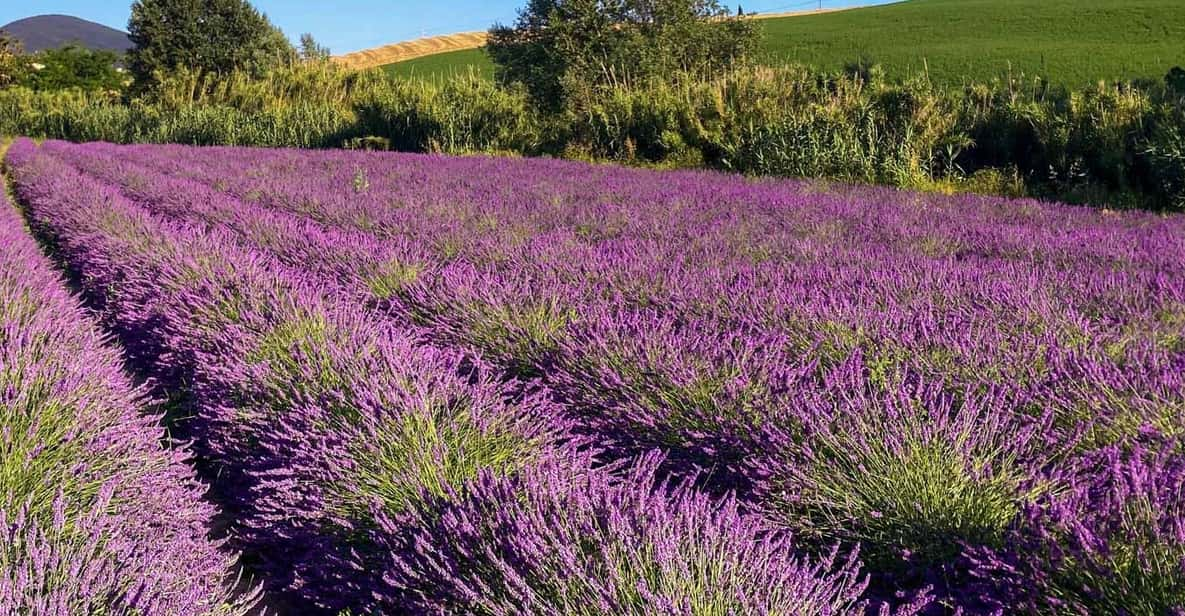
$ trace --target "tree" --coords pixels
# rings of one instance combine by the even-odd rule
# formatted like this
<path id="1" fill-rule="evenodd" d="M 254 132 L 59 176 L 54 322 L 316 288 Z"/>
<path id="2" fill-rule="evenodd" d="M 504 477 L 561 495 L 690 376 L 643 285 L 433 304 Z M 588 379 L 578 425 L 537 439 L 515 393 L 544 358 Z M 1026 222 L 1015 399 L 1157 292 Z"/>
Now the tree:
<path id="1" fill-rule="evenodd" d="M 67 46 L 62 48 L 42 51 L 32 57 L 37 69 L 28 71 L 20 81 L 24 85 L 35 90 L 57 90 L 77 88 L 89 91 L 119 91 L 123 89 L 125 77 L 117 67 L 118 55 L 110 51 L 95 51 L 74 46 Z"/>
<path id="2" fill-rule="evenodd" d="M 195 70 L 202 74 L 225 74 L 237 70 L 245 70 L 258 74 L 295 58 L 295 51 L 286 37 L 262 14 L 244 0 L 136 0 L 133 4 L 128 30 L 134 47 L 129 54 L 129 68 L 139 87 L 154 85 L 158 73 L 181 67 Z"/>
<path id="3" fill-rule="evenodd" d="M 314 62 L 327 61 L 330 57 L 330 50 L 326 47 L 321 45 L 316 41 L 311 33 L 301 34 L 299 48 L 299 54 L 302 60 L 306 62 Z"/>
<path id="4" fill-rule="evenodd" d="M 716 0 L 530 0 L 513 27 L 498 25 L 491 29 L 486 51 L 494 61 L 500 81 L 523 83 L 539 103 L 555 108 L 575 99 L 590 87 L 721 70 L 747 58 L 756 46 L 757 32 L 751 22 L 731 16 Z"/>
<path id="5" fill-rule="evenodd" d="M 10 37 L 4 32 L 0 30 L 0 88 L 8 87 L 20 81 L 29 70 L 29 60 L 23 53 L 20 43 Z"/>

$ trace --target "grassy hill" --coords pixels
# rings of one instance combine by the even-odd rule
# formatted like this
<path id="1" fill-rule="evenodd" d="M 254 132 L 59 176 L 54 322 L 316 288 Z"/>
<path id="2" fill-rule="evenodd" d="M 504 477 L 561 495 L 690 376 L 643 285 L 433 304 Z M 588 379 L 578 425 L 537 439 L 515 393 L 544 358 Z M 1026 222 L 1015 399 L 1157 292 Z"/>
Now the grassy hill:
<path id="1" fill-rule="evenodd" d="M 1185 65 L 1185 3 L 1181 0 L 910 0 L 903 2 L 840 12 L 773 18 L 760 21 L 763 59 L 770 63 L 797 62 L 830 69 L 841 68 L 845 63 L 864 57 L 880 63 L 894 79 L 927 71 L 938 82 L 981 81 L 1007 74 L 1044 75 L 1057 83 L 1077 87 L 1103 79 L 1161 78 L 1172 66 Z M 473 69 L 492 76 L 492 64 L 480 50 L 474 49 L 423 57 L 385 67 L 389 72 L 406 76 L 446 77 Z"/>
<path id="2" fill-rule="evenodd" d="M 388 73 L 404 77 L 422 77 L 434 79 L 448 78 L 460 74 L 467 74 L 469 70 L 477 71 L 480 75 L 493 78 L 494 65 L 482 48 L 446 52 L 422 57 L 388 65 L 383 67 Z"/>
<path id="3" fill-rule="evenodd" d="M 980 81 L 1011 72 L 1047 76 L 1057 83 L 1078 86 L 1104 79 L 1161 78 L 1174 65 L 1185 65 L 1185 3 L 1180 0 L 915 0 L 839 13 L 763 21 L 765 50 L 771 60 L 799 62 L 834 69 L 863 55 L 881 64 L 895 78 L 928 70 L 932 77 L 945 82 Z"/>

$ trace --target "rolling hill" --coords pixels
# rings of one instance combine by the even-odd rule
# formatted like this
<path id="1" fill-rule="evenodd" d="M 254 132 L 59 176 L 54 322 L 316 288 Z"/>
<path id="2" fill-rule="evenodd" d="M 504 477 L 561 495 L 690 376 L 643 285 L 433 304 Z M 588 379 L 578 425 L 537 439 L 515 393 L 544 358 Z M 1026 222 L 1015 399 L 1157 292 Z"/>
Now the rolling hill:
<path id="1" fill-rule="evenodd" d="M 423 38 L 350 53 L 334 57 L 333 60 L 339 64 L 353 68 L 362 69 L 399 63 L 423 57 L 439 55 L 460 50 L 472 50 L 482 47 L 488 38 L 485 32 L 470 32 Z"/>
<path id="2" fill-rule="evenodd" d="M 1185 65 L 1185 5 L 1180 0 L 909 0 L 897 3 L 822 14 L 786 16 L 762 20 L 762 60 L 768 63 L 801 63 L 834 70 L 863 57 L 881 64 L 891 78 L 903 78 L 926 72 L 936 81 L 952 84 L 987 80 L 1009 74 L 1039 75 L 1066 86 L 1084 86 L 1101 80 L 1160 79 L 1172 66 Z M 464 49 L 422 56 L 385 66 L 390 73 L 406 76 L 445 77 L 474 70 L 492 76 L 492 65 L 480 49 Z"/>
<path id="3" fill-rule="evenodd" d="M 484 77 L 493 78 L 494 70 L 493 63 L 481 47 L 475 48 L 463 49 L 423 56 L 395 63 L 384 65 L 383 69 L 390 74 L 408 78 L 415 77 L 438 79 L 464 74 L 472 71 Z"/>
<path id="4" fill-rule="evenodd" d="M 26 52 L 34 52 L 61 47 L 72 43 L 89 49 L 112 51 L 119 53 L 125 52 L 133 46 L 126 33 L 101 24 L 66 15 L 41 15 L 15 21 L 1 27 L 0 29 L 19 41 Z"/>

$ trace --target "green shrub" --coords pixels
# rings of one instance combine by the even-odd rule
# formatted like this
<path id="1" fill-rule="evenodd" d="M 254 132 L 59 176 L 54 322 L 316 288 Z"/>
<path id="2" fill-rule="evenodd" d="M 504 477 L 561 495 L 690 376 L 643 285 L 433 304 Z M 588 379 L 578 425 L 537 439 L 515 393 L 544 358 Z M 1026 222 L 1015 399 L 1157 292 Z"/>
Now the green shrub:
<path id="1" fill-rule="evenodd" d="M 571 127 L 569 138 L 580 144 L 598 157 L 626 162 L 639 161 L 658 163 L 673 160 L 694 162 L 698 157 L 686 140 L 685 120 L 688 116 L 685 99 L 671 88 L 659 83 L 648 89 L 608 88 L 598 97 L 584 103 L 580 109 L 567 112 L 564 124 Z"/>
<path id="2" fill-rule="evenodd" d="M 392 80 L 375 89 L 355 105 L 359 133 L 386 139 L 392 148 L 401 151 L 462 153 L 477 152 L 498 152 L 537 153 L 542 139 L 541 123 L 538 116 L 529 106 L 525 94 L 517 90 L 500 88 L 473 75 L 439 85 L 423 81 Z"/>
<path id="3" fill-rule="evenodd" d="M 1185 68 L 1179 67 L 1175 67 L 1166 74 L 1165 80 L 1166 86 L 1169 90 L 1178 95 L 1185 96 Z"/>

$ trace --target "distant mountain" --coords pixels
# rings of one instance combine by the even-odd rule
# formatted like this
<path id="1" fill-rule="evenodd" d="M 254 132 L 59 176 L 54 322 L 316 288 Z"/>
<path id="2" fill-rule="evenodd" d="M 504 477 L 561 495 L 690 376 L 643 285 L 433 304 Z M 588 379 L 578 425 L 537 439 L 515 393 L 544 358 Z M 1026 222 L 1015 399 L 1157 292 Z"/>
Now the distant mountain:
<path id="1" fill-rule="evenodd" d="M 70 44 L 76 45 L 94 50 L 105 50 L 122 53 L 130 49 L 132 45 L 126 33 L 101 24 L 66 15 L 41 15 L 15 21 L 0 28 L 21 43 L 26 52 L 33 52 L 61 47 Z"/>

